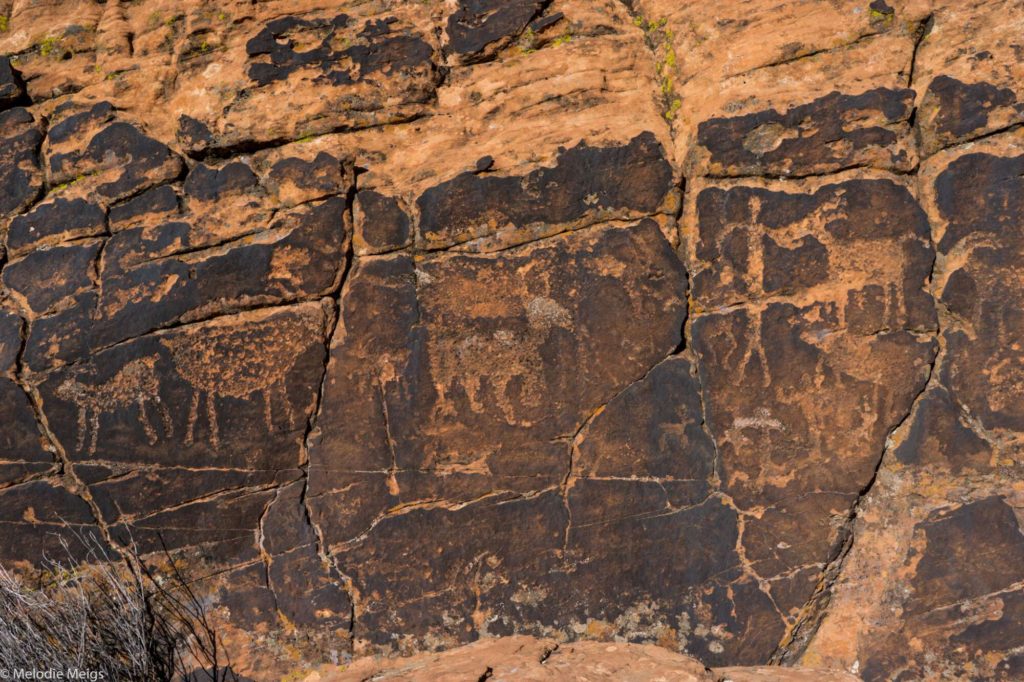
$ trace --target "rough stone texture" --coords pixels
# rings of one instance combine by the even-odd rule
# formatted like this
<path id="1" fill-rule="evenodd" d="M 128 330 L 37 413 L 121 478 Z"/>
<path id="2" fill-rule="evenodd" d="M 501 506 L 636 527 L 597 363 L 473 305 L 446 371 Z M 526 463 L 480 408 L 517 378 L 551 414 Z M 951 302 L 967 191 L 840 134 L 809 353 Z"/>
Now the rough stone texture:
<path id="1" fill-rule="evenodd" d="M 1020 465 L 1022 454 L 1020 396 L 1024 394 L 1021 351 L 1018 341 L 1024 297 L 1015 273 L 1024 248 L 1021 231 L 1024 212 L 1021 169 L 1024 140 L 1019 131 L 967 148 L 935 154 L 921 172 L 926 198 L 936 217 L 933 227 L 939 262 L 930 288 L 939 304 L 942 351 L 928 386 L 908 420 L 894 436 L 883 467 L 854 530 L 857 540 L 841 575 L 833 605 L 803 661 L 856 667 L 867 680 L 932 678 L 1015 679 L 1024 674 L 1018 649 L 1024 642 L 1020 633 L 1021 576 L 1017 557 L 1024 546 L 1018 518 L 1022 511 Z"/>
<path id="2" fill-rule="evenodd" d="M 669 679 L 680 682 L 757 682 L 762 679 L 777 682 L 852 682 L 856 677 L 840 671 L 828 671 L 803 668 L 735 667 L 710 670 L 696 660 L 653 645 L 617 643 L 580 642 L 569 644 L 519 635 L 482 641 L 439 654 L 423 654 L 395 661 L 365 658 L 340 671 L 327 668 L 308 675 L 303 682 L 355 682 L 391 680 L 395 682 L 459 682 L 472 680 L 519 681 L 563 680 L 569 682 L 612 680 L 628 682 L 653 682 Z"/>
<path id="3" fill-rule="evenodd" d="M 422 676 L 434 664 L 481 679 L 479 651 L 497 646 L 493 677 L 518 656 L 538 675 L 619 675 L 624 665 L 681 666 L 698 680 L 711 674 L 675 654 L 691 655 L 730 679 L 771 679 L 794 662 L 875 680 L 1024 678 L 1024 478 L 1024 283 L 1024 6 L 1013 0 L 831 0 L 683 3 L 666 0 L 190 1 L 0 0 L 0 561 L 28 569 L 74 533 L 176 553 L 199 578 L 239 673 L 268 680 L 369 654 L 414 653 L 488 640 L 468 654 L 397 665 Z M 628 660 L 625 642 L 659 644 Z"/>

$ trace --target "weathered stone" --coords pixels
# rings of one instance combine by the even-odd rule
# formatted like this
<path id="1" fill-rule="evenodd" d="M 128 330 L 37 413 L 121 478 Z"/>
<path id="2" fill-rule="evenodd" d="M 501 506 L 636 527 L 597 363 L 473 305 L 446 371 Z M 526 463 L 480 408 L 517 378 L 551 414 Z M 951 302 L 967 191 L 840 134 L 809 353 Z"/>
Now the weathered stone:
<path id="1" fill-rule="evenodd" d="M 552 576 L 553 589 L 548 599 L 536 606 L 540 620 L 554 619 L 557 626 L 568 620 L 569 630 L 586 627 L 599 633 L 603 628 L 635 641 L 660 641 L 685 650 L 707 661 L 747 662 L 759 659 L 780 640 L 785 628 L 769 599 L 745 571 L 737 552 L 739 528 L 736 510 L 718 496 L 691 507 L 687 498 L 676 500 L 656 485 L 624 481 L 616 484 L 582 479 L 570 490 L 569 507 L 572 523 L 568 532 L 565 574 Z M 630 557 L 648 555 L 656 551 L 664 555 L 664 562 L 633 562 Z M 612 544 L 605 541 L 610 535 L 622 539 Z"/>
<path id="2" fill-rule="evenodd" d="M 940 304 L 940 325 L 945 340 L 931 384 L 905 425 L 894 437 L 855 531 L 857 538 L 826 618 L 803 660 L 809 663 L 850 666 L 856 661 L 865 680 L 916 679 L 1014 679 L 1019 668 L 1017 607 L 1020 577 L 1013 567 L 1022 548 L 1017 487 L 1021 454 L 1015 396 L 1020 394 L 1020 350 L 1013 340 L 1023 299 L 1010 265 L 1021 254 L 1020 156 L 997 156 L 984 149 L 935 153 L 922 172 L 927 198 L 934 206 L 933 228 L 939 263 L 931 287 Z M 1020 154 L 1020 143 L 1007 139 L 1013 152 Z"/>
<path id="3" fill-rule="evenodd" d="M 268 587 L 267 568 L 263 562 L 253 562 L 241 568 L 230 571 L 216 592 L 216 604 L 222 610 L 226 609 L 228 618 L 232 624 L 245 629 L 250 638 L 261 625 L 265 625 L 268 615 L 276 610 L 274 594 Z"/>
<path id="4" fill-rule="evenodd" d="M 420 217 L 417 241 L 425 248 L 439 248 L 468 242 L 484 250 L 493 246 L 526 241 L 564 230 L 566 225 L 584 225 L 608 218 L 629 218 L 655 213 L 672 187 L 672 171 L 654 135 L 648 133 L 636 137 L 626 146 L 593 149 L 584 144 L 562 152 L 554 168 L 541 168 L 524 177 L 501 177 L 466 173 L 426 191 L 417 201 Z"/>
<path id="5" fill-rule="evenodd" d="M 568 440 L 590 412 L 634 380 L 678 344 L 684 317 L 685 274 L 653 222 L 626 229 L 602 228 L 560 236 L 496 255 L 444 255 L 417 262 L 405 255 L 376 257 L 357 264 L 343 295 L 341 328 L 328 370 L 320 432 L 311 451 L 309 504 L 344 572 L 359 570 L 353 577 L 360 594 L 380 593 L 381 603 L 357 603 L 374 645 L 387 644 L 387 631 L 400 624 L 404 633 L 463 642 L 475 629 L 447 629 L 439 611 L 426 618 L 406 611 L 404 595 L 465 588 L 457 582 L 479 551 L 457 545 L 424 585 L 419 571 L 391 572 L 387 562 L 365 560 L 364 555 L 395 551 L 424 524 L 445 524 L 460 529 L 468 520 L 491 514 L 507 533 L 519 532 L 501 520 L 504 513 L 520 513 L 545 527 L 550 561 L 560 552 L 567 521 L 558 486 L 566 474 Z M 501 564 L 516 565 L 522 580 L 537 581 L 550 570 L 526 551 L 527 536 L 510 542 Z M 617 360 L 611 365 L 577 365 L 541 371 L 536 361 L 549 357 L 578 358 L 583 348 Z M 633 318 L 602 317 L 608 301 L 632 301 Z M 383 301 L 393 315 L 386 325 L 367 315 L 366 300 Z M 466 529 L 452 534 L 479 533 L 480 544 L 496 530 Z M 553 611 L 535 616 L 539 627 L 552 626 Z M 505 629 L 520 620 L 510 612 L 499 615 Z M 361 397 L 343 408 L 337 393 Z M 537 274 L 525 281 L 515 274 L 525 266 Z M 435 556 L 434 550 L 424 547 L 423 556 Z"/>
<path id="6" fill-rule="evenodd" d="M 941 149 L 1008 129 L 1024 121 L 1024 61 L 1017 27 L 1024 18 L 1024 9 L 1019 4 L 1005 0 L 980 0 L 964 3 L 935 0 L 930 10 L 931 16 L 914 59 L 914 88 L 922 93 L 916 118 L 923 154 L 931 154 Z"/>
<path id="7" fill-rule="evenodd" d="M 500 493 L 478 502 L 447 509 L 442 505 L 413 506 L 378 520 L 367 537 L 355 539 L 336 553 L 343 570 L 349 571 L 362 598 L 356 606 L 356 619 L 365 625 L 360 636 L 373 645 L 395 646 L 411 635 L 441 644 L 473 640 L 494 621 L 500 634 L 501 622 L 517 624 L 517 630 L 536 622 L 537 608 L 529 599 L 515 599 L 514 594 L 542 587 L 561 550 L 567 514 L 557 489 L 527 497 Z M 491 543 L 494 537 L 502 538 L 499 544 Z"/>
<path id="8" fill-rule="evenodd" d="M 28 397 L 17 381 L 17 364 L 21 346 L 21 336 L 23 329 L 23 320 L 15 314 L 0 310 L 0 414 L 4 415 L 5 426 L 0 431 L 0 486 L 52 469 L 54 464 L 53 455 L 44 449 L 41 432 Z"/>
<path id="9" fill-rule="evenodd" d="M 442 653 L 425 653 L 398 660 L 360 658 L 344 669 L 324 667 L 305 678 L 305 682 L 355 682 L 370 679 L 386 679 L 398 682 L 426 682 L 432 680 L 451 682 L 479 679 L 532 682 L 563 680 L 575 682 L 606 680 L 629 680 L 633 682 L 653 682 L 669 679 L 679 682 L 710 682 L 715 681 L 756 682 L 853 682 L 858 678 L 841 672 L 801 668 L 759 667 L 733 667 L 711 670 L 696 660 L 650 644 L 582 642 L 568 643 L 520 635 L 487 639 Z"/>
<path id="10" fill-rule="evenodd" d="M 81 480 L 88 485 L 91 495 L 105 522 L 111 525 L 149 516 L 168 508 L 210 497 L 225 491 L 275 486 L 296 478 L 301 474 L 296 470 L 210 468 L 206 469 L 168 466 L 149 468 L 135 468 L 137 464 L 127 465 L 115 462 L 106 465 L 87 462 L 76 464 L 75 471 Z"/>
<path id="11" fill-rule="evenodd" d="M 1015 341 L 1024 333 L 1024 286 L 1015 275 L 1020 257 L 1024 257 L 1024 235 L 1020 228 L 1024 215 L 1024 156 L 1004 157 L 970 153 L 955 160 L 935 179 L 936 204 L 946 226 L 937 249 L 952 263 L 938 296 L 957 322 L 944 330 L 948 356 L 942 376 L 954 399 L 987 430 L 1021 432 L 1024 428 L 1024 404 L 1018 399 L 1024 393 L 1024 352 Z"/>
<path id="12" fill-rule="evenodd" d="M 340 160 L 325 152 L 319 152 L 312 161 L 294 157 L 282 158 L 273 164 L 268 174 L 267 184 L 276 197 L 286 205 L 293 205 L 325 198 L 334 195 L 346 195 L 349 190 L 349 180 L 348 173 Z"/>
<path id="13" fill-rule="evenodd" d="M 697 656 L 710 665 L 806 662 L 875 679 L 1015 679 L 1024 675 L 1020 554 L 1024 437 L 1021 290 L 1024 65 L 1019 0 L 836 0 L 725 2 L 551 0 L 225 4 L 51 0 L 0 4 L 0 295 L 0 561 L 36 563 L 72 530 L 171 554 L 189 570 L 237 670 L 254 679 L 295 676 L 358 652 L 408 652 L 527 632 L 562 642 L 524 663 L 540 676 L 591 675 L 571 640 L 645 642 Z M 694 675 L 756 680 L 783 669 L 694 671 Z M 470 679 L 517 675 L 498 666 L 465 668 Z M 605 677 L 634 672 L 602 656 Z"/>
<path id="14" fill-rule="evenodd" d="M 108 218 L 110 229 L 114 231 L 143 224 L 147 225 L 152 221 L 156 221 L 179 212 L 179 198 L 173 187 L 165 184 L 147 191 L 125 202 L 112 207 L 109 212 Z"/>
<path id="15" fill-rule="evenodd" d="M 782 113 L 772 110 L 732 118 L 714 119 L 701 123 L 698 129 L 698 145 L 706 151 L 707 159 L 700 159 L 710 175 L 731 177 L 764 175 L 798 177 L 838 171 L 846 168 L 868 166 L 897 170 L 910 170 L 915 161 L 908 137 L 914 94 L 912 90 L 876 89 L 856 95 L 846 95 L 835 92 Z"/>
<path id="16" fill-rule="evenodd" d="M 990 468 L 993 452 L 990 444 L 972 430 L 964 414 L 959 410 L 946 389 L 937 387 L 930 389 L 919 401 L 918 409 L 906 438 L 894 452 L 896 459 L 907 465 L 931 466 L 954 473 L 972 469 L 982 471 Z"/>
<path id="17" fill-rule="evenodd" d="M 134 195 L 148 188 L 178 177 L 183 168 L 182 160 L 162 143 L 142 133 L 135 125 L 117 119 L 111 104 L 103 102 L 79 114 L 71 115 L 53 127 L 47 137 L 46 152 L 48 180 L 53 184 L 75 184 L 75 193 L 86 192 L 95 195 L 98 200 L 109 203 Z M 84 137 L 89 138 L 88 144 L 80 146 Z"/>
<path id="18" fill-rule="evenodd" d="M 841 529 L 860 491 L 871 482 L 890 432 L 902 422 L 929 376 L 938 344 L 925 335 L 935 329 L 935 311 L 926 288 L 933 258 L 927 218 L 904 187 L 887 180 L 813 186 L 798 194 L 751 186 L 701 189 L 695 201 L 696 219 L 694 297 L 700 313 L 691 325 L 709 430 L 717 446 L 722 487 L 740 510 L 754 512 L 743 523 L 744 559 L 774 600 L 766 609 L 781 636 L 775 641 L 767 639 L 750 663 L 771 655 L 785 631 L 799 623 L 806 603 L 813 597 L 820 574 L 846 537 Z M 747 647 L 756 643 L 746 634 Z"/>
<path id="19" fill-rule="evenodd" d="M 5 109 L 21 102 L 25 99 L 25 93 L 24 84 L 18 72 L 12 68 L 9 58 L 5 56 L 0 56 L 0 110 Z"/>
<path id="20" fill-rule="evenodd" d="M 449 16 L 446 28 L 448 40 L 447 48 L 458 57 L 461 62 L 471 62 L 484 58 L 490 45 L 497 43 L 506 43 L 520 34 L 535 16 L 548 4 L 550 0 L 514 0 L 510 2 L 503 2 L 499 0 L 460 0 L 457 9 Z"/>
<path id="21" fill-rule="evenodd" d="M 889 679 L 892 671 L 899 671 L 905 676 L 928 677 L 938 675 L 987 679 L 1012 679 L 1015 663 L 1012 651 L 1024 641 L 1020 621 L 1013 617 L 1024 605 L 1024 596 L 1017 585 L 1019 578 L 1016 568 L 1024 557 L 1024 542 L 1014 510 L 1001 497 L 993 496 L 950 509 L 938 510 L 915 527 L 913 544 L 905 563 L 903 611 L 905 620 L 900 632 L 886 642 L 865 653 L 864 680 Z M 919 655 L 920 648 L 908 646 L 912 637 L 945 654 L 930 660 Z M 996 639 L 991 635 L 1000 622 L 1004 625 Z"/>
<path id="22" fill-rule="evenodd" d="M 498 255 L 442 256 L 414 263 L 408 256 L 378 257 L 356 266 L 342 299 L 342 336 L 332 355 L 325 396 L 325 415 L 311 467 L 340 472 L 436 469 L 503 477 L 538 476 L 552 483 L 564 476 L 565 444 L 556 439 L 569 438 L 588 413 L 678 345 L 685 312 L 685 274 L 653 223 L 626 230 L 604 228 L 555 238 Z M 608 301 L 631 301 L 635 311 L 630 318 L 602 317 Z M 579 355 L 584 346 L 592 353 L 612 353 L 618 358 L 614 366 L 596 366 Z M 576 358 L 582 363 L 555 371 L 537 363 L 548 357 Z M 362 301 L 386 301 L 392 317 L 384 325 Z M 328 414 L 337 408 L 366 410 L 358 420 Z M 610 329 L 624 330 L 633 325 L 648 332 L 630 337 L 611 335 Z M 336 391 L 362 396 L 348 408 L 335 398 Z M 525 281 L 515 273 L 524 266 L 543 274 Z M 389 440 L 402 458 L 395 463 Z M 496 357 L 502 372 L 491 372 Z M 620 272 L 621 279 L 602 274 Z"/>
<path id="23" fill-rule="evenodd" d="M 186 196 L 205 202 L 219 201 L 231 194 L 242 193 L 252 188 L 258 184 L 258 178 L 246 163 L 238 162 L 231 162 L 219 169 L 212 169 L 203 164 L 197 164 L 189 173 L 184 182 L 184 191 Z"/>
<path id="24" fill-rule="evenodd" d="M 407 211 L 403 209 L 398 199 L 380 194 L 371 190 L 363 190 L 357 194 L 355 200 L 354 247 L 357 255 L 366 255 L 397 250 L 411 245 L 412 240 L 411 222 Z"/>
<path id="25" fill-rule="evenodd" d="M 36 321 L 30 333 L 25 357 L 27 365 L 37 372 L 51 365 L 77 361 L 92 351 L 182 321 L 188 321 L 259 304 L 271 304 L 325 295 L 335 287 L 344 267 L 347 236 L 343 219 L 345 199 L 333 198 L 320 203 L 301 206 L 278 215 L 268 229 L 253 237 L 202 250 L 211 237 L 181 221 L 120 231 L 110 238 L 103 259 L 111 268 L 102 270 L 98 288 L 80 293 L 75 306 Z"/>
<path id="26" fill-rule="evenodd" d="M 35 379 L 55 436 L 72 461 L 100 461 L 203 468 L 215 463 L 217 468 L 277 471 L 297 467 L 297 449 L 301 442 L 323 366 L 326 313 L 318 302 L 298 306 L 249 312 L 140 337 L 92 355 L 87 361 L 46 373 Z M 232 366 L 217 361 L 232 358 Z"/>
<path id="27" fill-rule="evenodd" d="M 27 314 L 40 315 L 48 312 L 60 304 L 69 302 L 75 296 L 92 288 L 96 268 L 95 264 L 103 242 L 94 241 L 41 249 L 6 265 L 2 273 L 3 286 L 18 300 L 23 302 Z M 40 279 L 40 273 L 46 273 L 46 279 Z"/>
<path id="28" fill-rule="evenodd" d="M 200 550 L 205 556 L 215 560 L 219 557 L 230 557 L 241 564 L 259 558 L 256 533 L 261 515 L 274 496 L 274 490 L 257 490 L 228 491 L 214 498 L 194 501 L 135 518 L 131 521 L 112 526 L 110 532 L 115 541 L 122 543 L 135 542 L 140 553 L 152 553 L 187 548 Z"/>
<path id="29" fill-rule="evenodd" d="M 43 137 L 37 121 L 29 111 L 23 108 L 15 108 L 0 112 L 0 133 L 2 140 L 0 147 L 0 215 L 7 216 L 23 211 L 36 199 L 42 187 L 42 175 L 40 170 L 38 153 Z"/>
<path id="30" fill-rule="evenodd" d="M 102 208 L 83 199 L 66 200 L 58 198 L 51 202 L 41 204 L 27 214 L 14 218 L 9 225 L 6 244 L 9 255 L 18 255 L 30 249 L 47 246 L 82 237 L 95 237 L 106 231 L 106 218 Z"/>
<path id="31" fill-rule="evenodd" d="M 579 455 L 575 465 L 581 477 L 618 479 L 634 477 L 692 483 L 699 487 L 706 487 L 714 473 L 714 445 L 704 428 L 699 385 L 689 362 L 683 358 L 671 358 L 654 367 L 641 381 L 631 385 L 609 402 L 587 427 L 577 447 Z"/>
<path id="32" fill-rule="evenodd" d="M 819 490 L 856 492 L 871 479 L 888 431 L 899 423 L 924 385 L 935 350 L 934 342 L 914 335 L 934 328 L 934 309 L 924 288 L 932 259 L 927 220 L 905 189 L 886 180 L 823 186 L 811 194 L 791 194 L 744 187 L 704 189 L 697 198 L 699 239 L 694 250 L 703 269 L 694 277 L 694 295 L 701 309 L 710 311 L 693 322 L 693 340 L 700 362 L 709 426 L 721 452 L 724 484 L 742 508 Z M 789 252 L 777 247 L 777 239 L 797 246 Z M 828 461 L 826 466 L 805 467 L 797 462 Z M 813 243 L 811 258 L 794 256 Z"/>
<path id="33" fill-rule="evenodd" d="M 69 556 L 80 560 L 84 557 L 86 548 L 102 540 L 87 502 L 52 480 L 37 480 L 0 489 L 0 551 L 0 556 L 7 562 L 27 562 L 38 564 L 46 557 L 56 560 L 64 560 Z"/>
<path id="34" fill-rule="evenodd" d="M 269 506 L 260 526 L 261 547 L 269 558 L 268 585 L 273 592 L 277 608 L 289 622 L 302 627 L 313 627 L 330 632 L 332 637 L 348 637 L 352 621 L 352 602 L 344 586 L 344 579 L 333 565 L 318 553 L 315 530 L 310 523 L 304 501 L 305 481 L 298 481 L 279 489 L 277 496 Z"/>
<path id="35" fill-rule="evenodd" d="M 231 103 L 223 113 L 217 104 L 209 109 L 189 105 L 185 89 L 172 96 L 173 108 L 179 115 L 178 138 L 190 153 L 202 155 L 214 150 L 239 149 L 263 143 L 297 139 L 334 131 L 379 125 L 412 117 L 434 96 L 436 84 L 435 47 L 430 36 L 422 32 L 422 8 L 410 6 L 372 15 L 373 8 L 355 9 L 353 15 L 318 12 L 255 18 L 246 41 L 233 40 L 223 48 L 232 66 L 220 73 L 202 71 L 196 74 L 200 82 L 209 84 L 211 92 L 202 94 L 207 103 L 214 88 Z M 289 102 L 289 107 L 278 106 L 282 98 Z"/>
<path id="36" fill-rule="evenodd" d="M 1024 101 L 1018 102 L 1015 92 L 1008 88 L 1000 88 L 990 83 L 982 82 L 967 84 L 945 75 L 940 75 L 931 81 L 922 101 L 918 117 L 919 125 L 926 143 L 926 151 L 930 152 L 989 133 L 994 128 L 1002 127 L 1024 120 Z"/>

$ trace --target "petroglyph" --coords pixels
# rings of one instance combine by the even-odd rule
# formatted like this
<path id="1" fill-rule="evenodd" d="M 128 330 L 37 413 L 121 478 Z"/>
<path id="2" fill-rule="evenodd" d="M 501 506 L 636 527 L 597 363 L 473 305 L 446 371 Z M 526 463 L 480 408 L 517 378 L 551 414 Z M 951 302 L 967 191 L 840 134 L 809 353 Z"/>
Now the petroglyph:
<path id="1" fill-rule="evenodd" d="M 302 318 L 277 318 L 239 328 L 212 326 L 195 333 L 162 339 L 161 343 L 170 351 L 176 370 L 193 388 L 185 436 L 186 445 L 193 444 L 201 406 L 205 403 L 211 446 L 220 447 L 220 431 L 216 402 L 218 398 L 247 399 L 258 392 L 263 401 L 265 425 L 273 431 L 273 402 L 275 398 L 285 405 L 288 428 L 294 427 L 294 414 L 286 391 L 285 380 L 300 352 L 317 340 L 310 337 L 308 326 Z"/>
<path id="2" fill-rule="evenodd" d="M 148 356 L 127 362 L 109 381 L 101 383 L 84 383 L 77 378 L 67 378 L 56 390 L 57 396 L 78 406 L 78 423 L 76 451 L 81 451 L 88 439 L 88 455 L 94 455 L 97 446 L 101 415 L 136 405 L 138 409 L 140 422 L 151 445 L 157 443 L 158 435 L 147 414 L 147 403 L 151 403 L 159 414 L 165 438 L 173 435 L 173 424 L 168 409 L 159 396 L 160 381 L 155 366 L 159 358 L 155 356 Z M 89 374 L 84 372 L 76 376 L 84 377 Z"/>

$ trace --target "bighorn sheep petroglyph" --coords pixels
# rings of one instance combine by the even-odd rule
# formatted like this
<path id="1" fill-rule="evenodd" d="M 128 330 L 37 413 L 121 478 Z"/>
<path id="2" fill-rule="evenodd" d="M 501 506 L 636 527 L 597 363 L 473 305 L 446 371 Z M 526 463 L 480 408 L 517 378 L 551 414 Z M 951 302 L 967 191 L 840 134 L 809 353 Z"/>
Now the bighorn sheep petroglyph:
<path id="1" fill-rule="evenodd" d="M 149 356 L 129 361 L 108 381 L 94 384 L 79 381 L 88 374 L 80 373 L 63 381 L 56 390 L 56 395 L 61 399 L 75 404 L 78 408 L 78 423 L 76 451 L 81 451 L 89 439 L 88 455 L 96 453 L 101 414 L 134 405 L 138 407 L 140 422 L 151 445 L 157 443 L 158 435 L 147 414 L 147 403 L 152 404 L 160 415 L 165 436 L 173 436 L 173 426 L 170 414 L 159 395 L 160 382 L 155 367 L 159 356 Z"/>

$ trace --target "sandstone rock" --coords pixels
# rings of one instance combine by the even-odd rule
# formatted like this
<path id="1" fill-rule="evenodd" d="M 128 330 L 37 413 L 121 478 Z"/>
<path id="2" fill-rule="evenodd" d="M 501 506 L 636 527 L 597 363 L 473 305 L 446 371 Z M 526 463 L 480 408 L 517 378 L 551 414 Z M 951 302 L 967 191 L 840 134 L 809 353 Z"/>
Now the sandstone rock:
<path id="1" fill-rule="evenodd" d="M 829 173 L 857 166 L 872 166 L 896 170 L 910 170 L 914 160 L 909 151 L 907 137 L 914 90 L 878 88 L 855 96 L 834 92 L 781 113 L 773 109 L 731 118 L 715 118 L 701 123 L 697 133 L 698 150 L 706 150 L 707 158 L 694 161 L 706 166 L 710 175 L 733 176 L 800 176 Z"/>
<path id="2" fill-rule="evenodd" d="M 1024 120 L 1021 48 L 1016 38 L 1017 30 L 1024 18 L 1024 11 L 1018 4 L 997 1 L 959 3 L 935 2 L 932 21 L 921 43 L 916 62 L 918 74 L 915 87 L 921 92 L 919 113 L 916 119 L 924 152 L 928 153 L 1008 128 Z"/>
<path id="3" fill-rule="evenodd" d="M 0 130 L 4 136 L 0 154 L 0 214 L 6 217 L 24 210 L 36 199 L 42 187 L 42 175 L 40 169 L 38 153 L 43 138 L 36 119 L 28 110 L 19 107 L 0 112 Z"/>
<path id="4" fill-rule="evenodd" d="M 683 3 L 660 0 L 489 0 L 324 2 L 0 1 L 0 291 L 0 561 L 28 567 L 76 533 L 171 553 L 191 570 L 241 674 L 269 680 L 365 654 L 417 653 L 486 640 L 461 652 L 393 663 L 361 662 L 368 674 L 481 679 L 493 646 L 492 677 L 770 679 L 797 662 L 870 680 L 1021 678 L 1021 538 L 1024 368 L 1021 281 L 1024 151 L 1020 3 L 1009 0 L 832 0 Z M 792 679 L 817 679 L 818 672 L 786 669 Z"/>
<path id="5" fill-rule="evenodd" d="M 3 510 L 0 522 L 4 530 L 0 544 L 0 551 L 9 559 L 36 563 L 45 555 L 60 560 L 66 556 L 63 541 L 72 555 L 81 559 L 81 537 L 92 543 L 103 541 L 87 502 L 61 485 L 58 479 L 38 479 L 12 485 L 0 490 L 0 506 Z"/>
<path id="6" fill-rule="evenodd" d="M 818 670 L 774 667 L 748 668 L 733 667 L 711 671 L 695 660 L 655 646 L 621 643 L 580 642 L 568 644 L 522 636 L 485 640 L 441 654 L 422 654 L 411 658 L 394 660 L 360 659 L 342 671 L 326 668 L 307 677 L 306 682 L 351 682 L 367 680 L 389 680 L 411 682 L 423 680 L 456 681 L 485 679 L 490 680 L 554 680 L 577 681 L 617 680 L 643 682 L 669 679 L 684 682 L 755 682 L 759 680 L 778 682 L 798 682 L 802 681 L 841 682 L 857 679 L 849 675 Z"/>
<path id="7" fill-rule="evenodd" d="M 462 245 L 472 249 L 491 250 L 497 246 L 513 244 L 563 231 L 566 224 L 582 225 L 612 218 L 633 218 L 655 213 L 672 187 L 672 170 L 654 136 L 647 132 L 621 147 L 590 149 L 583 144 L 559 154 L 554 169 L 541 168 L 523 177 L 498 177 L 470 172 L 462 174 L 423 193 L 416 202 L 420 217 L 417 239 L 423 249 L 432 249 Z"/>
<path id="8" fill-rule="evenodd" d="M 54 466 L 54 457 L 45 447 L 36 417 L 28 397 L 17 381 L 17 364 L 23 326 L 23 320 L 12 312 L 0 311 L 0 409 L 5 418 L 5 427 L 0 433 L 0 485 L 7 485 L 29 477 L 51 471 Z"/>
<path id="9" fill-rule="evenodd" d="M 922 171 L 936 218 L 932 228 L 940 262 L 930 289 L 938 301 L 944 345 L 929 386 L 888 451 L 878 482 L 866 500 L 865 512 L 855 529 L 856 541 L 837 588 L 837 600 L 802 660 L 859 669 L 866 680 L 943 677 L 1010 680 L 1022 674 L 1017 647 L 1019 576 L 1013 568 L 1021 537 L 1018 518 L 1021 505 L 1018 481 L 1021 450 L 1016 396 L 1020 394 L 1020 352 L 1012 339 L 1021 304 L 1020 290 L 1006 273 L 1020 253 L 1020 164 L 1022 144 L 1019 132 L 974 149 L 956 149 L 934 155 Z"/>
<path id="10" fill-rule="evenodd" d="M 12 68 L 10 61 L 6 56 L 0 58 L 0 108 L 6 108 L 22 100 L 25 94 L 24 85 L 18 72 Z"/>

